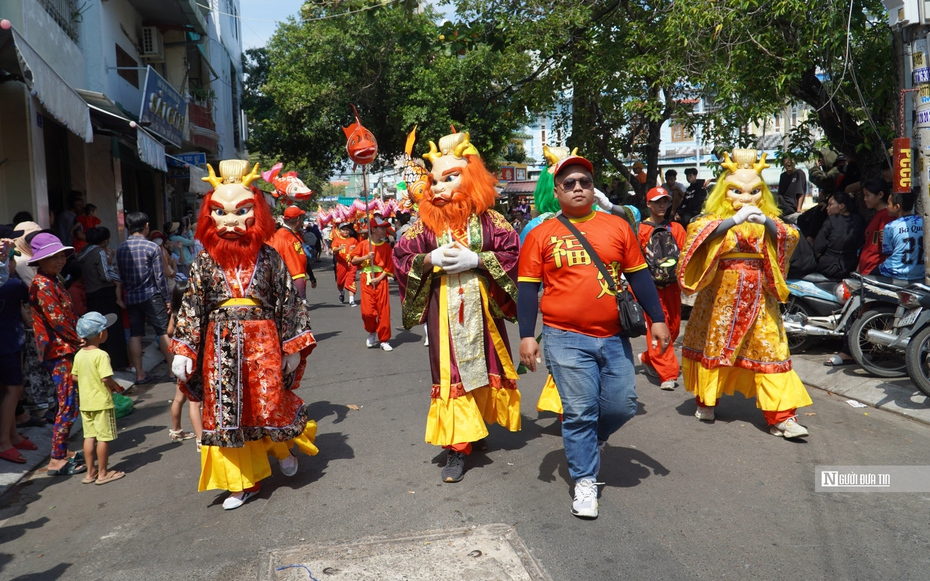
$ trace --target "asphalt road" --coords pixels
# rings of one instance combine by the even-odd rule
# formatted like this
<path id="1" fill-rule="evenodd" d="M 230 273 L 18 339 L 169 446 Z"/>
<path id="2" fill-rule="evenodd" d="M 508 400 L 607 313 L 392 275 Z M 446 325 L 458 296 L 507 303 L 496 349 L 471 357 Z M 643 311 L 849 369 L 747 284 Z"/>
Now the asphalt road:
<path id="1" fill-rule="evenodd" d="M 422 441 L 429 400 L 428 362 L 420 327 L 408 333 L 399 328 L 400 310 L 395 292 L 392 310 L 396 330 L 393 353 L 365 349 L 359 310 L 338 304 L 330 270 L 319 269 L 320 288 L 311 291 L 313 327 L 319 342 L 300 392 L 319 424 L 318 457 L 301 457 L 298 475 L 288 480 L 276 469 L 258 497 L 236 511 L 222 511 L 223 494 L 195 491 L 200 462 L 192 441 L 177 445 L 167 438 L 168 412 L 174 386 L 164 383 L 137 392 L 137 410 L 121 421 L 110 465 L 129 473 L 125 479 L 105 486 L 82 485 L 79 477 L 51 479 L 38 472 L 0 498 L 0 578 L 22 580 L 175 579 L 255 580 L 262 550 L 500 523 L 511 525 L 554 580 L 825 579 L 926 579 L 930 568 L 930 494 L 815 493 L 815 465 L 925 465 L 930 442 L 927 426 L 878 409 L 853 409 L 840 398 L 812 389 L 813 406 L 800 411 L 812 435 L 803 443 L 770 436 L 754 403 L 737 396 L 722 401 L 714 425 L 695 420 L 693 399 L 681 389 L 664 393 L 638 369 L 639 414 L 610 440 L 603 457 L 600 518 L 583 522 L 570 514 L 571 490 L 556 416 L 535 412 L 535 403 L 546 377 L 541 373 L 522 376 L 523 430 L 513 434 L 492 427 L 488 452 L 473 454 L 463 483 L 443 484 L 438 475 L 445 454 Z M 517 346 L 516 328 L 511 327 L 511 344 Z"/>

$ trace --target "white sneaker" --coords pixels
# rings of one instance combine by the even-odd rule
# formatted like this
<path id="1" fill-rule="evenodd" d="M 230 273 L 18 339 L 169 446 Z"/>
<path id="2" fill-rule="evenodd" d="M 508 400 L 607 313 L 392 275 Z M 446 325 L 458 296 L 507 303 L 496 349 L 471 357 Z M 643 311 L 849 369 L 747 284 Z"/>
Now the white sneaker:
<path id="1" fill-rule="evenodd" d="M 709 422 L 714 421 L 715 417 L 715 408 L 708 406 L 698 405 L 695 415 L 699 420 Z"/>
<path id="2" fill-rule="evenodd" d="M 647 375 L 654 378 L 658 378 L 659 377 L 658 373 L 652 365 L 646 364 L 643 360 L 643 353 L 640 353 L 638 356 L 640 364 L 643 366 Z"/>
<path id="3" fill-rule="evenodd" d="M 783 437 L 787 439 L 809 436 L 809 431 L 803 426 L 797 423 L 797 420 L 794 416 L 784 421 L 770 427 L 770 434 Z"/>
<path id="4" fill-rule="evenodd" d="M 575 484 L 573 505 L 572 506 L 572 514 L 578 517 L 592 519 L 597 518 L 598 514 L 598 503 L 597 499 L 598 491 L 597 485 L 600 484 L 591 479 L 582 479 Z"/>
<path id="5" fill-rule="evenodd" d="M 297 457 L 293 453 L 289 457 L 283 460 L 279 460 L 279 465 L 283 474 L 288 477 L 291 477 L 295 475 L 298 469 L 298 461 Z"/>
<path id="6" fill-rule="evenodd" d="M 380 346 L 383 351 L 389 352 L 393 350 L 393 347 L 387 342 L 381 342 Z"/>
<path id="7" fill-rule="evenodd" d="M 369 349 L 377 346 L 379 342 L 376 333 L 369 333 L 369 334 L 366 340 L 366 345 Z"/>
<path id="8" fill-rule="evenodd" d="M 674 380 L 668 380 L 662 382 L 660 386 L 661 390 L 671 391 L 675 390 L 677 386 L 677 382 Z"/>
<path id="9" fill-rule="evenodd" d="M 223 510 L 230 510 L 238 508 L 243 505 L 246 501 L 257 493 L 256 491 L 242 491 L 233 493 L 223 501 Z"/>
<path id="10" fill-rule="evenodd" d="M 349 305 L 350 307 L 354 307 L 358 306 L 355 300 L 354 295 L 352 297 L 351 295 L 349 301 Z"/>

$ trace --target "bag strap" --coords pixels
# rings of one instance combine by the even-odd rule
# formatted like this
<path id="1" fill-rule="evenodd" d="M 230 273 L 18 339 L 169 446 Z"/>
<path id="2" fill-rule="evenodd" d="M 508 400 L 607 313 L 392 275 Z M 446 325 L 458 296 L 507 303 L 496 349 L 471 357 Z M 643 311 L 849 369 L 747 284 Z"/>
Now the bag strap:
<path id="1" fill-rule="evenodd" d="M 589 242 L 584 236 L 571 222 L 564 214 L 560 214 L 557 219 L 567 227 L 570 232 L 575 235 L 578 240 L 587 252 L 589 256 L 604 278 L 608 283 L 609 289 L 616 294 L 617 290 L 614 279 Z"/>

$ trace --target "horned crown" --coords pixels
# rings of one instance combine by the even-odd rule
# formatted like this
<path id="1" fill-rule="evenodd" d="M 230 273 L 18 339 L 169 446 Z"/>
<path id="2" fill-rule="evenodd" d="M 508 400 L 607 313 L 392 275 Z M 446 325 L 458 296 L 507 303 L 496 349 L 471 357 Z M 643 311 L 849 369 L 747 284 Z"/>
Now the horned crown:
<path id="1" fill-rule="evenodd" d="M 249 168 L 249 162 L 244 160 L 223 160 L 219 162 L 220 177 L 216 175 L 212 166 L 208 163 L 208 176 L 201 178 L 203 182 L 208 182 L 215 188 L 223 184 L 231 184 L 240 183 L 245 187 L 249 187 L 252 181 L 260 177 L 259 168 L 259 163 L 255 164 L 251 172 L 248 172 Z"/>
<path id="2" fill-rule="evenodd" d="M 573 156 L 577 154 L 578 149 L 577 147 L 570 151 L 567 147 L 563 147 L 559 146 L 555 147 L 550 147 L 544 144 L 543 147 L 543 154 L 547 161 L 553 166 L 570 155 Z"/>
<path id="3" fill-rule="evenodd" d="M 753 169 L 759 176 L 764 169 L 771 166 L 765 162 L 766 153 L 763 153 L 757 162 L 757 157 L 756 150 L 750 149 L 734 149 L 732 160 L 728 152 L 724 152 L 724 162 L 720 164 L 731 173 L 735 172 L 739 169 Z"/>
<path id="4" fill-rule="evenodd" d="M 429 142 L 430 147 L 430 151 L 422 156 L 432 163 L 441 156 L 450 155 L 460 159 L 467 155 L 480 155 L 478 151 L 470 142 L 470 136 L 468 132 L 462 133 L 454 133 L 440 138 L 438 150 L 433 140 Z"/>

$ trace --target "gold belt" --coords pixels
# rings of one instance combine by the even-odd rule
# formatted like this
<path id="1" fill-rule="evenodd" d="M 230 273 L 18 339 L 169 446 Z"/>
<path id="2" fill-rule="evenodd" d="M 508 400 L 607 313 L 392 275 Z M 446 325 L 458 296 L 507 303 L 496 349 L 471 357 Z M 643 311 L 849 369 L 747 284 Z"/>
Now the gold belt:
<path id="1" fill-rule="evenodd" d="M 258 300 L 251 298 L 231 298 L 219 304 L 217 308 L 236 307 L 257 307 L 261 306 Z"/>
<path id="2" fill-rule="evenodd" d="M 754 253 L 730 253 L 724 254 L 720 256 L 720 260 L 726 260 L 749 259 L 762 259 L 764 258 L 762 254 Z"/>

